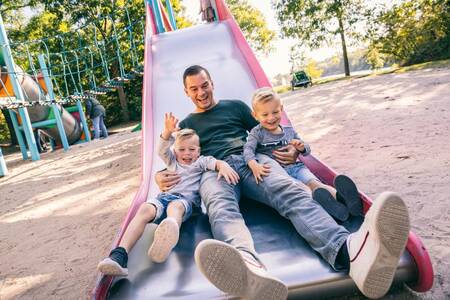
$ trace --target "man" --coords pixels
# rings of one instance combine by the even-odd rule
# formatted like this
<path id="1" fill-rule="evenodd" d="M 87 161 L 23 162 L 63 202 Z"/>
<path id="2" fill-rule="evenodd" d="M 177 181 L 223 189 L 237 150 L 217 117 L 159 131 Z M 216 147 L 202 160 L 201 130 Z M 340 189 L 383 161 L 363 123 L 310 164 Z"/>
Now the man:
<path id="1" fill-rule="evenodd" d="M 239 210 L 239 200 L 241 195 L 263 203 L 275 209 L 284 217 L 290 220 L 300 235 L 335 269 L 349 269 L 349 274 L 363 294 L 371 298 L 379 298 L 387 292 L 391 284 L 401 254 L 406 244 L 409 228 L 408 212 L 402 199 L 394 193 L 384 193 L 379 196 L 367 214 L 364 223 L 356 233 L 351 234 L 331 218 L 303 187 L 293 180 L 277 162 L 264 155 L 258 155 L 257 160 L 266 167 L 263 182 L 257 184 L 252 173 L 246 165 L 242 153 L 248 131 L 257 124 L 250 111 L 249 107 L 239 100 L 222 100 L 218 102 L 213 97 L 214 86 L 208 71 L 200 66 L 191 66 L 185 70 L 183 77 L 186 94 L 191 100 L 197 109 L 180 123 L 180 128 L 193 128 L 200 137 L 202 155 L 210 155 L 228 162 L 239 174 L 240 182 L 236 185 L 232 185 L 223 180 L 217 180 L 217 172 L 204 173 L 201 183 L 200 193 L 207 210 L 212 231 L 215 240 L 203 240 L 196 248 L 195 259 L 199 268 L 209 281 L 221 290 L 230 294 L 248 299 L 287 299 L 287 287 L 279 280 L 268 275 L 255 250 L 252 238 Z M 176 184 L 177 178 L 174 173 L 162 172 L 156 176 L 156 181 L 162 190 Z M 273 153 L 280 162 L 292 162 L 298 154 L 288 149 L 287 153 Z"/>

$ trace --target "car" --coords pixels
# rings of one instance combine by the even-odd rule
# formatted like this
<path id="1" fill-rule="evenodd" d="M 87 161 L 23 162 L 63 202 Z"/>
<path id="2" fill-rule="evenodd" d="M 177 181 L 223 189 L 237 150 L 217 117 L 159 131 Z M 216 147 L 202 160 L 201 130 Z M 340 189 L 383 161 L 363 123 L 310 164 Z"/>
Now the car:
<path id="1" fill-rule="evenodd" d="M 307 88 L 308 86 L 312 86 L 312 82 L 311 78 L 307 75 L 305 71 L 299 71 L 294 73 L 292 79 L 291 83 L 291 87 L 292 91 L 293 91 L 295 87 L 302 87 Z"/>

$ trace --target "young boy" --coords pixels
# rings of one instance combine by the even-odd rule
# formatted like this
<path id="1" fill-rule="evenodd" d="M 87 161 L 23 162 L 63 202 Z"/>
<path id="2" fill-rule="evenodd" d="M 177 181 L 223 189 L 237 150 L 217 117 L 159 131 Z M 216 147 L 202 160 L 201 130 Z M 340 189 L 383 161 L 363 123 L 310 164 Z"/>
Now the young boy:
<path id="1" fill-rule="evenodd" d="M 292 144 L 303 156 L 309 155 L 311 151 L 309 145 L 304 143 L 292 127 L 284 126 L 280 125 L 281 117 L 283 109 L 279 96 L 270 88 L 265 87 L 256 90 L 252 98 L 253 115 L 260 123 L 251 130 L 247 142 L 244 147 L 244 157 L 255 178 L 257 183 L 263 181 L 263 177 L 268 175 L 270 171 L 268 168 L 258 162 L 256 158 L 256 153 L 264 154 L 272 157 L 272 151 L 288 144 Z M 362 215 L 362 206 L 356 186 L 348 177 L 342 175 L 336 176 L 335 183 L 336 189 L 330 186 L 324 184 L 318 180 L 302 162 L 298 162 L 288 165 L 283 165 L 283 167 L 289 175 L 307 185 L 313 193 L 313 199 L 319 202 L 330 215 L 340 221 L 345 221 L 349 215 Z"/>
<path id="2" fill-rule="evenodd" d="M 239 176 L 227 163 L 209 156 L 200 156 L 199 136 L 191 129 L 178 130 L 177 126 L 178 120 L 170 113 L 165 115 L 165 128 L 161 134 L 158 149 L 158 153 L 166 165 L 168 170 L 177 172 L 182 180 L 167 192 L 159 193 L 156 198 L 150 198 L 140 206 L 138 211 L 126 230 L 122 239 L 117 247 L 111 251 L 110 255 L 98 264 L 98 270 L 106 275 L 128 276 L 127 264 L 129 252 L 136 242 L 141 236 L 148 222 L 160 223 L 155 231 L 153 242 L 149 249 L 148 254 L 153 261 L 159 263 L 164 262 L 179 240 L 179 231 L 181 223 L 188 219 L 191 215 L 193 206 L 200 207 L 200 200 L 199 189 L 202 173 L 208 170 L 218 170 L 218 180 L 222 177 L 230 184 L 237 184 Z M 177 131 L 175 140 L 171 135 Z M 173 153 L 169 148 L 174 145 Z"/>

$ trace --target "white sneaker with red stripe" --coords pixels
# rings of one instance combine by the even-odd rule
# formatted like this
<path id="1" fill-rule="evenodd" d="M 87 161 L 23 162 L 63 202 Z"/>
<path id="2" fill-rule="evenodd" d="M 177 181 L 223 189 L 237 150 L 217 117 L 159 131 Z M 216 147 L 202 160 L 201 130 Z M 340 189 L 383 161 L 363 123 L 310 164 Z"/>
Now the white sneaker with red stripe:
<path id="1" fill-rule="evenodd" d="M 376 199 L 366 215 L 364 221 L 359 230 L 348 237 L 347 244 L 350 260 L 350 270 L 349 274 L 352 278 L 361 292 L 369 298 L 379 298 L 385 295 L 391 286 L 400 257 L 404 250 L 408 238 L 409 230 L 409 219 L 407 207 L 402 199 L 397 194 L 390 192 L 384 192 Z"/>
<path id="2" fill-rule="evenodd" d="M 215 240 L 209 239 L 203 241 L 196 247 L 195 254 L 195 260 L 198 267 L 208 280 L 220 290 L 229 294 L 247 299 L 262 300 L 271 300 L 286 299 L 288 294 L 288 290 L 284 283 L 268 274 L 264 267 L 249 254 L 239 251 L 229 244 Z"/>

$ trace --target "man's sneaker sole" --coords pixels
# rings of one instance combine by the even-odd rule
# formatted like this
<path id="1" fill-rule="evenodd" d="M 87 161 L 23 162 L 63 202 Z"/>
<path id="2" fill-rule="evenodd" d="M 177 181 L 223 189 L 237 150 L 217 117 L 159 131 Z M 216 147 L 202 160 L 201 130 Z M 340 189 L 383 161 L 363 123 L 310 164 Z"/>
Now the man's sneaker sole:
<path id="1" fill-rule="evenodd" d="M 107 257 L 100 262 L 97 267 L 98 271 L 106 275 L 117 276 L 127 276 L 128 274 L 128 269 L 126 268 L 121 267 L 120 264 L 108 257 Z"/>
<path id="2" fill-rule="evenodd" d="M 216 240 L 203 240 L 197 247 L 195 251 L 195 261 L 200 270 L 212 284 L 222 291 L 234 296 L 242 297 L 246 299 L 263 300 L 269 300 L 286 299 L 288 294 L 287 288 L 282 282 L 275 278 L 254 273 L 247 266 L 239 251 L 232 246 Z"/>
<path id="3" fill-rule="evenodd" d="M 363 208 L 362 202 L 360 198 L 359 193 L 355 184 L 350 178 L 344 175 L 338 175 L 334 180 L 335 190 L 340 194 L 341 194 L 344 199 L 345 205 L 349 208 L 349 213 L 353 216 L 362 216 L 363 214 L 362 208 Z"/>
<path id="4" fill-rule="evenodd" d="M 358 252 L 350 254 L 351 263 L 350 270 L 350 275 L 354 280 L 361 292 L 366 296 L 370 298 L 379 298 L 385 295 L 391 286 L 400 257 L 405 248 L 409 232 L 409 218 L 407 208 L 404 202 L 397 194 L 390 192 L 383 192 L 376 200 L 371 207 L 361 228 L 367 232 L 364 244 Z M 356 258 L 351 256 L 356 254 Z"/>
<path id="5" fill-rule="evenodd" d="M 159 225 L 155 231 L 154 236 L 153 242 L 148 251 L 148 255 L 153 262 L 160 263 L 164 262 L 178 242 L 179 238 L 179 229 L 178 225 L 175 220 L 171 219 L 164 219 Z"/>
<path id="6" fill-rule="evenodd" d="M 313 199 L 319 203 L 328 214 L 339 221 L 344 221 L 348 219 L 349 213 L 347 207 L 343 204 L 337 201 L 332 195 L 329 191 L 323 188 L 316 188 L 313 193 Z"/>

